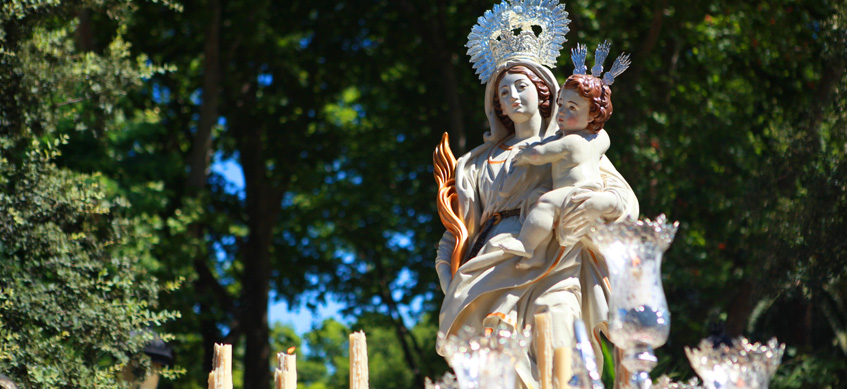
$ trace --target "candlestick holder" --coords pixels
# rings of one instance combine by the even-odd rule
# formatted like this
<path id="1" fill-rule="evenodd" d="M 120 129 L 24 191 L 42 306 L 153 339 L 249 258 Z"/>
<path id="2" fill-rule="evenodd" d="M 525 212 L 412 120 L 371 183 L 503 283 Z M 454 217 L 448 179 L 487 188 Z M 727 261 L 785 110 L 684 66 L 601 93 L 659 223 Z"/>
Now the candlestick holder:
<path id="1" fill-rule="evenodd" d="M 526 353 L 531 341 L 529 328 L 522 331 L 517 331 L 509 327 L 499 327 L 481 334 L 466 326 L 456 335 L 451 335 L 445 338 L 443 334 L 439 334 L 438 342 L 444 345 L 447 362 L 454 370 L 459 388 L 464 389 L 490 388 L 495 389 L 515 389 L 516 375 L 515 366 L 518 356 Z"/>
<path id="2" fill-rule="evenodd" d="M 772 377 L 780 364 L 785 348 L 785 344 L 779 344 L 775 337 L 765 344 L 756 343 L 752 344 L 744 337 L 740 337 L 732 341 L 732 345 L 722 344 L 715 345 L 710 341 L 705 339 L 700 342 L 699 349 L 684 348 L 693 369 L 704 380 L 704 387 L 708 389 L 727 388 L 767 388 Z"/>
<path id="3" fill-rule="evenodd" d="M 653 382 L 653 388 L 660 389 L 703 389 L 703 387 L 699 385 L 699 381 L 696 377 L 692 378 L 687 381 L 683 382 L 675 382 L 670 379 L 667 375 L 663 375 L 658 378 L 654 384 Z"/>
<path id="4" fill-rule="evenodd" d="M 574 350 L 574 355 L 572 363 L 574 375 L 568 384 L 573 388 L 588 389 L 604 389 L 594 353 L 584 322 L 580 319 L 576 319 L 573 324 L 576 343 Z"/>
<path id="5" fill-rule="evenodd" d="M 612 292 L 609 303 L 609 335 L 612 342 L 623 351 L 622 365 L 631 373 L 629 385 L 635 388 L 649 388 L 651 384 L 649 373 L 658 361 L 652 350 L 665 344 L 669 335 L 670 325 L 670 314 L 661 283 L 661 257 L 672 241 L 678 228 L 678 222 L 667 224 L 664 214 L 657 216 L 656 221 L 642 220 L 600 225 L 594 228 L 592 237 L 598 249 L 604 255 L 609 271 Z"/>
<path id="6" fill-rule="evenodd" d="M 425 389 L 461 389 L 456 379 L 455 375 L 447 371 L 437 382 L 432 382 L 428 376 L 425 380 Z"/>

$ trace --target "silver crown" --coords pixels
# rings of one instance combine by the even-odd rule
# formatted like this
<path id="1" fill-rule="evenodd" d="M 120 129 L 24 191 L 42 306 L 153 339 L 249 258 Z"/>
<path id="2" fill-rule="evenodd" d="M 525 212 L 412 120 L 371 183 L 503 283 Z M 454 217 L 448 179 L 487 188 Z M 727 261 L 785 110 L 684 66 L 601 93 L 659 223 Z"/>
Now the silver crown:
<path id="1" fill-rule="evenodd" d="M 600 78 L 601 74 L 603 70 L 603 63 L 608 55 L 611 45 L 608 41 L 604 41 L 603 43 L 599 45 L 595 51 L 595 64 L 591 70 L 593 76 Z"/>
<path id="2" fill-rule="evenodd" d="M 578 43 L 576 48 L 571 50 L 571 59 L 575 66 L 573 74 L 586 74 L 587 69 L 585 65 L 585 60 L 587 53 L 587 49 L 585 45 Z"/>
<path id="3" fill-rule="evenodd" d="M 602 76 L 602 81 L 606 86 L 610 86 L 614 83 L 614 79 L 624 72 L 631 64 L 629 54 L 621 54 L 615 61 L 611 69 Z M 592 76 L 600 78 L 603 70 L 603 63 L 608 55 L 611 44 L 607 41 L 604 42 L 598 46 L 595 52 L 595 65 L 591 68 Z M 587 48 L 581 44 L 577 44 L 576 48 L 571 50 L 571 58 L 575 67 L 573 74 L 586 74 L 587 68 L 585 65 L 585 61 L 587 53 Z"/>
<path id="4" fill-rule="evenodd" d="M 468 37 L 469 41 L 466 45 L 471 62 L 482 83 L 486 82 L 496 70 L 510 60 L 517 59 L 530 60 L 553 69 L 566 38 L 570 21 L 564 5 L 555 0 L 507 0 L 495 6 L 480 17 Z M 540 33 L 536 35 L 532 27 L 540 27 Z"/>

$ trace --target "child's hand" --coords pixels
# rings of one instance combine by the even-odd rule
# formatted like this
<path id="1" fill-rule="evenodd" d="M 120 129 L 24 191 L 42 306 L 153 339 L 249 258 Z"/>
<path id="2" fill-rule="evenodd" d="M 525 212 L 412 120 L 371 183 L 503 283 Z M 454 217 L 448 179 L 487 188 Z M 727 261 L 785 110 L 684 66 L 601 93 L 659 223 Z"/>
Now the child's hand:
<path id="1" fill-rule="evenodd" d="M 515 156 L 513 159 L 513 165 L 519 166 L 523 166 L 533 164 L 532 161 L 537 158 L 538 152 L 533 148 L 522 148 Z"/>

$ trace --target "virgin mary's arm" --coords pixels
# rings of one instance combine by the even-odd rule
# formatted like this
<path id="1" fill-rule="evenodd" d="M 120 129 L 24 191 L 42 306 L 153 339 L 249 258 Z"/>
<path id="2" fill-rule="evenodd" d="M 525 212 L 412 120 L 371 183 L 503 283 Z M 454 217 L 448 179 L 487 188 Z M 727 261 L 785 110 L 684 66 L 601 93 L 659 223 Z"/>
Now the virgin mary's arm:
<path id="1" fill-rule="evenodd" d="M 636 196 L 627 182 L 614 167 L 605 155 L 601 158 L 601 175 L 605 188 L 601 191 L 595 191 L 584 189 L 573 195 L 569 201 L 574 204 L 578 204 L 573 210 L 562 217 L 562 225 L 568 225 L 577 230 L 588 229 L 596 219 L 601 218 L 606 221 L 619 221 L 628 217 L 637 218 L 639 214 L 639 205 Z M 569 203 L 563 206 L 568 207 Z"/>
<path id="2" fill-rule="evenodd" d="M 608 208 L 603 216 L 609 221 L 620 221 L 627 218 L 637 219 L 639 215 L 639 205 L 638 200 L 633 190 L 621 174 L 616 169 L 609 159 L 603 154 L 600 165 L 601 173 L 604 183 L 604 188 L 603 193 L 614 196 L 613 208 Z"/>

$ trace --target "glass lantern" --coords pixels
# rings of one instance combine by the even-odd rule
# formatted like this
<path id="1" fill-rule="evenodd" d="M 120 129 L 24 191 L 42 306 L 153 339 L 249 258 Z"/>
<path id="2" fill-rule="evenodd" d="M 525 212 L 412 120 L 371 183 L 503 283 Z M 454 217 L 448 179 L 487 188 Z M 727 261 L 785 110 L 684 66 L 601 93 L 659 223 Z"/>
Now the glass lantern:
<path id="1" fill-rule="evenodd" d="M 649 388 L 651 384 L 649 373 L 658 362 L 652 350 L 663 345 L 668 339 L 670 328 L 670 314 L 661 283 L 661 263 L 663 254 L 672 242 L 678 227 L 678 221 L 668 225 L 665 215 L 659 215 L 655 221 L 643 220 L 599 225 L 593 229 L 593 239 L 606 261 L 609 271 L 612 292 L 609 303 L 609 339 L 624 352 L 621 363 L 631 373 L 630 386 L 637 388 Z"/>

